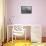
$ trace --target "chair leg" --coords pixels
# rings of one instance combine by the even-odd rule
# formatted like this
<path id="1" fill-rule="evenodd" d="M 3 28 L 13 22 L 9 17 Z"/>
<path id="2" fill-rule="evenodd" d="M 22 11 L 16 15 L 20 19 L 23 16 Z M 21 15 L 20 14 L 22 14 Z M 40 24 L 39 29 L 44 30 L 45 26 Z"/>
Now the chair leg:
<path id="1" fill-rule="evenodd" d="M 15 43 L 16 41 L 16 35 L 15 37 Z"/>

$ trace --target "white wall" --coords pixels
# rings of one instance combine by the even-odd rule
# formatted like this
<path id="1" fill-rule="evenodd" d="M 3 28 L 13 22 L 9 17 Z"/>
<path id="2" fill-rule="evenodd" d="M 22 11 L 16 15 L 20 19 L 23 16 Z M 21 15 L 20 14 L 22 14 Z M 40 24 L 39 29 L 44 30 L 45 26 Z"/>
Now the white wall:
<path id="1" fill-rule="evenodd" d="M 46 0 L 7 0 L 7 14 L 8 18 L 7 16 L 8 20 L 8 24 L 11 24 L 11 22 L 15 24 L 38 24 L 42 25 L 43 29 L 42 27 L 43 33 L 43 37 L 46 36 L 46 32 L 45 34 L 46 30 Z M 21 6 L 32 6 L 32 14 L 21 14 Z M 10 17 L 11 21 L 10 23 L 10 21 L 8 17 Z"/>

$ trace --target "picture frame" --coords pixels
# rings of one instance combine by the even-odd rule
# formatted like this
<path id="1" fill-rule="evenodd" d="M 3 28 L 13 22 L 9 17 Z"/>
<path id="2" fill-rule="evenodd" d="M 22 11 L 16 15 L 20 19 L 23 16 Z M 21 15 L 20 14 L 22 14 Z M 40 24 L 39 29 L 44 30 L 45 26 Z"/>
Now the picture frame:
<path id="1" fill-rule="evenodd" d="M 32 14 L 32 6 L 21 6 L 21 14 Z"/>

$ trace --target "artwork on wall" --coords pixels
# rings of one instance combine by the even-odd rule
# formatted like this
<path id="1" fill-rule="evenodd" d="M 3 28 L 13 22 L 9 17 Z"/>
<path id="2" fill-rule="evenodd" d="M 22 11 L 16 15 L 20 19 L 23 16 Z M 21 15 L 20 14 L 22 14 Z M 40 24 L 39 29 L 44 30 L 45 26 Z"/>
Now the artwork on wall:
<path id="1" fill-rule="evenodd" d="M 32 6 L 21 6 L 21 14 L 32 14 Z"/>

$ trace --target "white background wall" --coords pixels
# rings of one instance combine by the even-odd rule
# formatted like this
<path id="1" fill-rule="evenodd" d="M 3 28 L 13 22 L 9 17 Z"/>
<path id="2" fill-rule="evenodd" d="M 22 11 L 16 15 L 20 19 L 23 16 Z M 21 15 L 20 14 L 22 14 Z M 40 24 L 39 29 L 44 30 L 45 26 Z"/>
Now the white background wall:
<path id="1" fill-rule="evenodd" d="M 8 20 L 8 24 L 11 24 L 11 21 L 13 25 L 13 23 L 16 24 L 38 24 L 42 25 L 43 37 L 46 36 L 46 0 L 7 0 L 7 14 L 8 18 L 7 16 Z M 21 6 L 32 6 L 32 14 L 21 14 Z M 10 17 L 11 20 L 10 21 L 8 17 Z"/>

